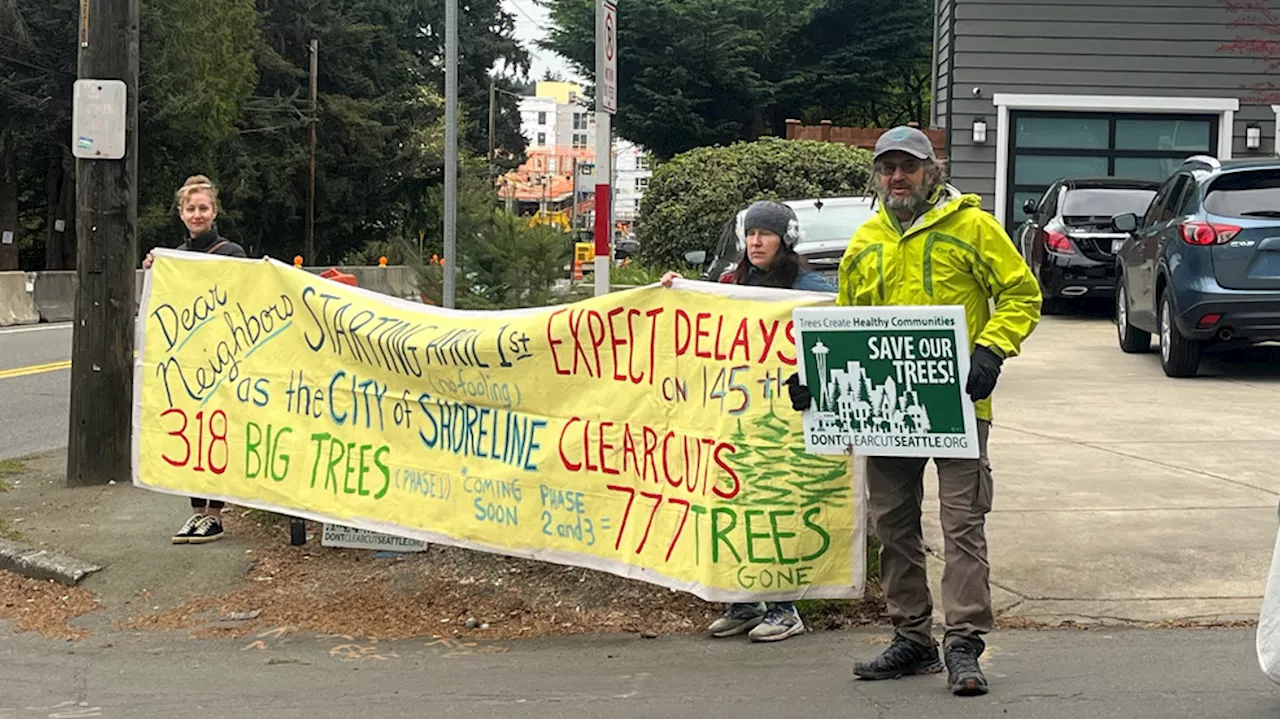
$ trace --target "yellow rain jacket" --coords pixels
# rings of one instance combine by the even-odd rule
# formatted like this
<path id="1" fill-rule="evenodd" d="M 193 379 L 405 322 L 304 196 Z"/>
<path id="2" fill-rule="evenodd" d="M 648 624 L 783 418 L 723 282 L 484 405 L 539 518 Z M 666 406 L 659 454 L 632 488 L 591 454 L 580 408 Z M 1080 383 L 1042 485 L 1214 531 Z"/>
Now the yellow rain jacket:
<path id="1" fill-rule="evenodd" d="M 904 232 L 899 221 L 880 204 L 877 215 L 858 228 L 840 263 L 837 306 L 959 305 L 965 307 L 970 345 L 981 344 L 1006 358 L 1018 355 L 1022 343 L 1039 323 L 1042 296 L 1039 285 L 998 220 L 981 209 L 981 197 L 945 187 L 935 197 L 935 205 Z M 977 418 L 992 420 L 991 398 L 976 402 Z M 994 299 L 994 313 L 988 302 Z"/>

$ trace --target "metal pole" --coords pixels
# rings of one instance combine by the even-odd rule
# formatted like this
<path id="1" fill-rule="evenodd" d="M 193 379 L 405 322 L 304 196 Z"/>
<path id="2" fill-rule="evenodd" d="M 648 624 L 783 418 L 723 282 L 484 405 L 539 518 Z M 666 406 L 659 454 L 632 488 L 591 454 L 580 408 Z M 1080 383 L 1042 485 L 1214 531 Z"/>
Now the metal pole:
<path id="1" fill-rule="evenodd" d="M 318 102 L 318 39 L 312 39 L 310 45 L 310 108 L 311 118 L 309 124 L 309 165 L 308 208 L 306 220 L 304 244 L 304 255 L 308 263 L 314 267 L 316 260 L 315 253 L 314 226 L 316 183 L 317 120 Z"/>
<path id="2" fill-rule="evenodd" d="M 595 251 L 594 291 L 596 296 L 607 294 L 610 288 L 610 276 L 612 233 L 612 190 L 611 115 L 605 109 L 603 88 L 606 69 L 606 23 L 605 0 L 596 0 L 596 140 Z"/>
<path id="3" fill-rule="evenodd" d="M 489 91 L 488 143 L 488 161 L 492 173 L 496 165 L 496 80 L 491 77 Z"/>
<path id="4" fill-rule="evenodd" d="M 456 306 L 455 290 L 456 270 L 457 200 L 458 188 L 458 0 L 446 0 L 446 113 L 444 231 L 443 306 L 450 309 Z"/>

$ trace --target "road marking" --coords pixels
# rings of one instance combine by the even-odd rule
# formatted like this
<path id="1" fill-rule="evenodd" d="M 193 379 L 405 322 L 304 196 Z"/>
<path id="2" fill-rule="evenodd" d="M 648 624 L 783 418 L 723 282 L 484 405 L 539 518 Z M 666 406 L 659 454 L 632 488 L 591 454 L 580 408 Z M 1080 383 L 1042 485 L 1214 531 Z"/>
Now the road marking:
<path id="1" fill-rule="evenodd" d="M 71 368 L 71 360 L 64 360 L 45 364 L 28 366 L 5 370 L 0 370 L 0 380 L 20 377 L 62 370 Z"/>
<path id="2" fill-rule="evenodd" d="M 44 324 L 33 326 L 27 326 L 15 328 L 0 329 L 0 336 L 12 334 L 18 334 L 63 329 L 71 329 L 74 323 L 68 322 L 64 323 L 48 324 Z"/>

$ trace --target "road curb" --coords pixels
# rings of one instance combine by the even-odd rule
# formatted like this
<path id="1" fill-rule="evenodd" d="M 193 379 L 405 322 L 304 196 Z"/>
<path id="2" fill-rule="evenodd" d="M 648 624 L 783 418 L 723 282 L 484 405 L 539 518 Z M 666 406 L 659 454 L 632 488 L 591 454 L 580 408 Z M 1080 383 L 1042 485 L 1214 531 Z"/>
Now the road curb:
<path id="1" fill-rule="evenodd" d="M 58 553 L 34 548 L 17 542 L 0 539 L 0 570 L 7 570 L 30 578 L 42 580 L 52 580 L 68 586 L 74 586 L 85 577 L 100 570 L 100 566 Z"/>

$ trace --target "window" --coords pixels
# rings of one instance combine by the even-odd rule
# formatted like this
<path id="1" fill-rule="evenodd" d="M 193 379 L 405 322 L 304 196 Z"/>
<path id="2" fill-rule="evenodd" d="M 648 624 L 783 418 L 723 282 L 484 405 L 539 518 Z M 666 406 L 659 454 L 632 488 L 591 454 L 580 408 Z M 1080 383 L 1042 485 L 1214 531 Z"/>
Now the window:
<path id="1" fill-rule="evenodd" d="M 588 119 L 586 113 L 579 113 L 575 112 L 573 115 L 573 130 L 588 130 Z"/>
<path id="2" fill-rule="evenodd" d="M 1005 209 L 1009 224 L 1015 226 L 1027 219 L 1023 209 L 1026 199 L 1040 199 L 1049 185 L 1062 178 L 1119 176 L 1162 181 L 1175 172 L 1185 158 L 1195 154 L 1213 154 L 1217 145 L 1218 117 L 1214 115 L 1189 115 L 1122 113 L 1087 113 L 1028 111 L 1013 111 L 1010 116 L 1012 132 L 1008 182 L 1010 207 Z"/>
<path id="3" fill-rule="evenodd" d="M 539 111 L 537 114 L 537 124 L 540 126 L 545 126 L 547 123 L 547 113 L 544 111 Z"/>
<path id="4" fill-rule="evenodd" d="M 637 171 L 647 171 L 651 170 L 651 160 L 646 156 L 642 155 L 637 157 L 636 164 Z"/>
<path id="5" fill-rule="evenodd" d="M 643 191 L 647 189 L 649 185 L 650 178 L 644 177 L 635 178 L 635 189 L 638 191 Z"/>
<path id="6" fill-rule="evenodd" d="M 1274 218 L 1280 215 L 1280 171 L 1272 170 L 1227 173 L 1210 184 L 1205 199 L 1205 209 L 1213 214 L 1241 218 Z"/>
<path id="7" fill-rule="evenodd" d="M 576 149 L 584 149 L 588 147 L 588 136 L 584 133 L 574 133 L 572 137 L 572 147 Z"/>
<path id="8" fill-rule="evenodd" d="M 575 91 L 569 91 L 568 96 L 569 104 L 576 104 L 578 101 L 578 93 Z"/>
<path id="9" fill-rule="evenodd" d="M 536 139 L 536 145 L 541 146 L 546 146 L 546 133 L 542 132 L 538 132 Z"/>
<path id="10" fill-rule="evenodd" d="M 1147 210 L 1155 194 L 1154 190 L 1120 188 L 1088 188 L 1068 191 L 1062 199 L 1062 216 L 1067 217 L 1110 217 L 1126 213 L 1140 214 Z"/>

